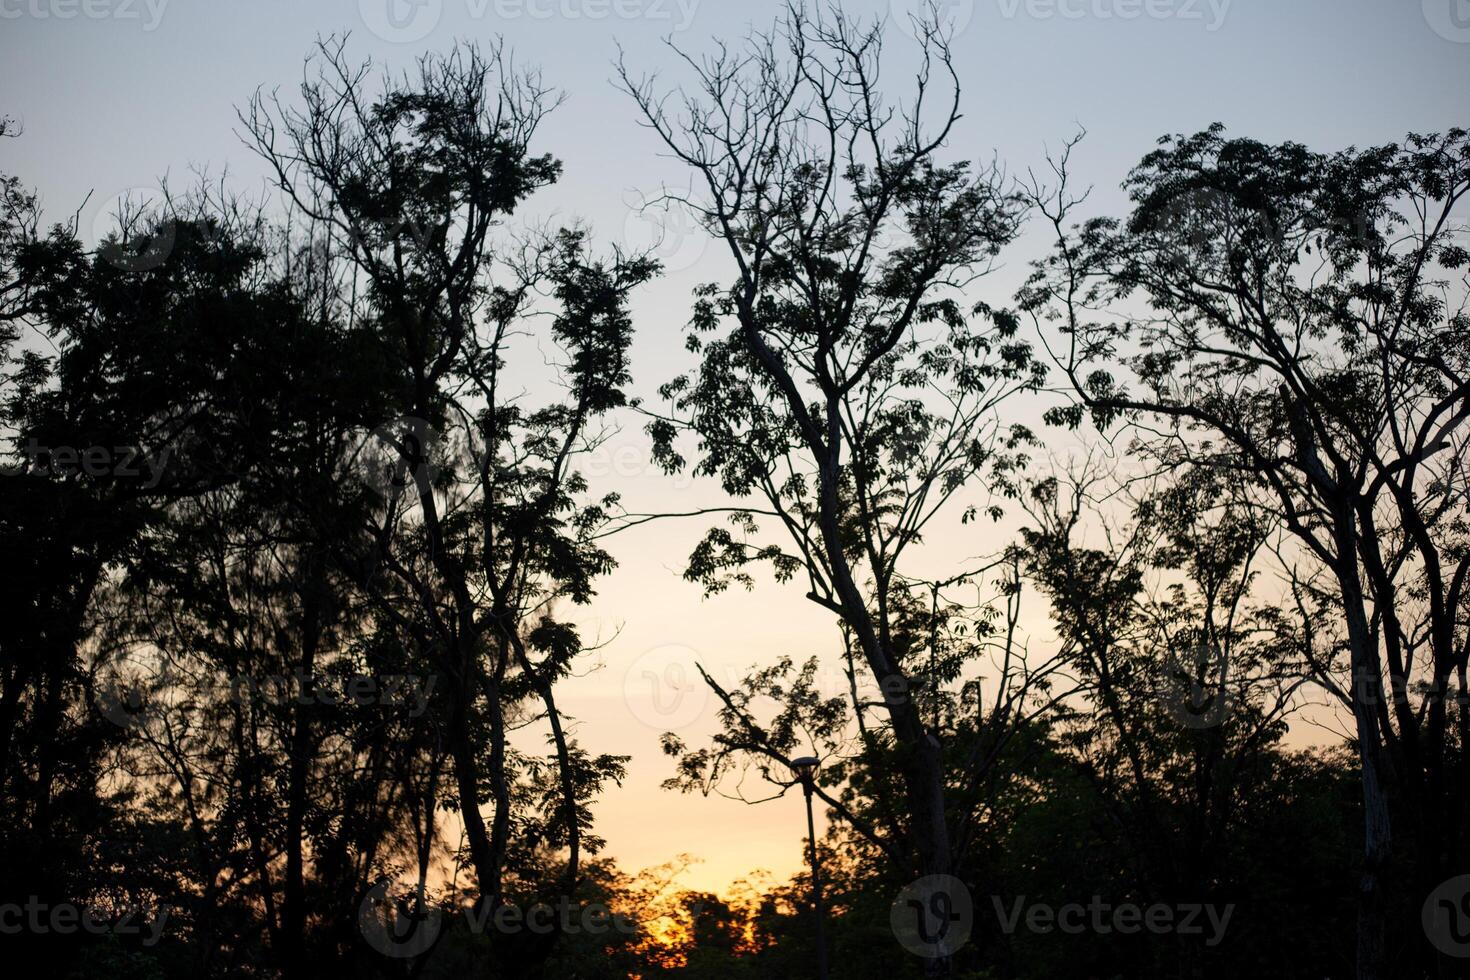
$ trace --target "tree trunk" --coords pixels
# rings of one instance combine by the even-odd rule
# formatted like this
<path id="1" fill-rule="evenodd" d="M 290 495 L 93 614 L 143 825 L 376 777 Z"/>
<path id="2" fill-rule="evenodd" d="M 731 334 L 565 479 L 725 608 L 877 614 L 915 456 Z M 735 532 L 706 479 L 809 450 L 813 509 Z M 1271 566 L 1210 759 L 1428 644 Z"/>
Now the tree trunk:
<path id="1" fill-rule="evenodd" d="M 942 749 L 934 735 L 926 730 L 908 680 L 892 655 L 892 651 L 884 648 L 844 552 L 837 518 L 838 510 L 836 461 L 829 459 L 822 468 L 820 529 L 833 581 L 844 611 L 844 616 L 863 649 L 869 667 L 880 686 L 900 752 L 901 772 L 910 809 L 909 833 L 921 876 L 950 875 L 953 871 L 951 847 L 946 819 Z M 948 957 L 926 961 L 926 976 L 948 976 L 951 970 Z"/>
<path id="2" fill-rule="evenodd" d="M 1347 565 L 1338 570 L 1347 623 L 1352 675 L 1352 704 L 1358 739 L 1364 812 L 1364 850 L 1357 905 L 1356 967 L 1358 980 L 1380 980 L 1388 975 L 1385 942 L 1387 910 L 1383 879 L 1392 856 L 1393 839 L 1383 765 L 1384 757 L 1380 728 L 1375 711 L 1382 698 L 1382 684 L 1355 565 Z M 1341 561 L 1352 564 L 1356 550 L 1350 547 L 1339 551 Z"/>
<path id="3" fill-rule="evenodd" d="M 307 560 L 306 579 L 303 598 L 301 676 L 306 689 L 294 710 L 289 761 L 286 824 L 286 860 L 282 907 L 282 974 L 288 978 L 305 975 L 305 922 L 304 826 L 307 804 L 307 787 L 311 758 L 314 753 L 310 712 L 313 701 L 316 657 L 321 635 L 322 565 L 314 555 Z"/>
<path id="4" fill-rule="evenodd" d="M 1359 888 L 1357 915 L 1357 943 L 1356 956 L 1358 980 L 1378 980 L 1387 976 L 1386 969 L 1385 925 L 1386 911 L 1383 883 L 1383 875 L 1392 854 L 1392 838 L 1387 801 L 1375 752 L 1370 751 L 1360 740 L 1360 753 L 1365 822 L 1364 859 Z"/>

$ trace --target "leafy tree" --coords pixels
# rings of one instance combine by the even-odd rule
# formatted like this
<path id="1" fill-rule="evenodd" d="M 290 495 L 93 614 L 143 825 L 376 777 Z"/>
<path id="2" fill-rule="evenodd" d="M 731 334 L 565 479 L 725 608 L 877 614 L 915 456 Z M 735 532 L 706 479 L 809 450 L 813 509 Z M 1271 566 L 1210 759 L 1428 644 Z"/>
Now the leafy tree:
<path id="1" fill-rule="evenodd" d="M 584 646 L 576 629 L 555 615 L 559 602 L 586 603 L 613 561 L 594 541 L 616 500 L 589 500 L 576 462 L 599 444 L 599 419 L 628 403 L 629 293 L 658 270 L 642 257 L 594 258 L 579 228 L 513 238 L 495 231 L 533 192 L 554 182 L 561 164 L 530 149 L 538 125 L 556 100 L 535 75 L 514 70 L 505 51 L 464 46 L 422 59 L 414 76 L 386 79 L 372 102 L 367 95 L 369 68 L 349 65 L 341 42 L 328 41 L 318 50 L 318 74 L 301 87 L 299 109 L 259 95 L 244 116 L 247 132 L 338 282 L 349 282 L 346 318 L 373 343 L 389 376 L 374 392 L 382 409 L 366 423 L 363 465 L 383 475 L 352 536 L 333 555 L 442 685 L 441 733 L 452 763 L 456 800 L 482 915 L 496 907 L 515 857 L 549 845 L 568 849 L 559 892 L 574 890 L 581 855 L 602 843 L 588 832 L 590 800 L 605 782 L 622 777 L 622 758 L 585 753 L 566 728 L 553 691 Z M 510 730 L 538 719 L 547 727 L 550 767 L 508 745 Z M 544 360 L 533 344 L 555 351 L 549 373 L 533 368 Z M 550 947 L 533 937 L 525 954 L 543 960 Z"/>
<path id="2" fill-rule="evenodd" d="M 49 358 L 30 346 L 7 363 L 5 420 L 15 439 L 1 489 L 7 500 L 2 534 L 17 560 L 7 571 L 11 593 L 28 613 L 5 638 L 0 754 L 7 825 L 7 886 L 52 903 L 130 896 L 139 904 L 169 892 L 156 870 L 170 863 L 131 849 L 141 843 L 121 808 L 135 801 L 135 785 L 120 784 L 114 751 L 127 741 L 127 693 L 106 683 L 115 607 L 108 599 L 116 584 L 148 564 L 154 544 L 180 503 L 233 483 L 247 415 L 239 411 L 247 384 L 238 370 L 243 347 L 258 335 L 261 321 L 289 321 L 290 297 L 258 290 L 265 256 L 240 213 L 212 212 L 202 199 L 167 200 L 160 208 L 133 216 L 89 255 L 68 226 L 57 226 L 43 239 L 33 232 L 40 219 L 10 225 L 6 260 L 15 274 L 16 320 L 55 351 Z"/>
<path id="3" fill-rule="evenodd" d="M 1092 500 L 1108 499 L 1097 473 L 1085 473 L 1070 487 L 1054 477 L 1034 484 L 1027 507 L 1037 524 L 1022 531 L 1028 570 L 1052 601 L 1055 621 L 1087 699 L 1058 726 L 1057 735 L 1107 817 L 1104 834 L 1117 833 L 1107 851 L 1131 856 L 1132 876 L 1143 895 L 1174 903 L 1229 902 L 1230 863 L 1239 857 L 1230 845 L 1284 736 L 1293 695 L 1303 683 L 1304 624 L 1260 594 L 1258 570 L 1274 529 L 1269 518 L 1251 508 L 1240 487 L 1214 470 L 1188 471 L 1138 500 L 1128 527 L 1107 529 L 1103 546 L 1090 548 L 1083 540 Z M 1202 975 L 1209 949 L 1178 933 L 1174 947 L 1153 970 L 1185 977 Z"/>
<path id="4" fill-rule="evenodd" d="M 1020 296 L 1022 304 L 1056 339 L 1058 359 L 1079 399 L 1056 416 L 1076 424 L 1088 410 L 1099 425 L 1128 424 L 1162 466 L 1197 464 L 1240 474 L 1255 490 L 1258 507 L 1281 513 L 1298 543 L 1296 598 L 1316 628 L 1309 640 L 1314 675 L 1353 715 L 1361 767 L 1365 828 L 1356 969 L 1363 979 L 1390 975 L 1387 929 L 1418 936 L 1418 903 L 1449 872 L 1466 868 L 1467 759 L 1452 749 L 1470 727 L 1465 672 L 1470 640 L 1467 630 L 1466 439 L 1470 431 L 1470 378 L 1463 203 L 1470 188 L 1470 139 L 1463 130 L 1407 137 L 1402 144 L 1327 153 L 1227 136 L 1219 125 L 1191 136 L 1168 137 L 1134 169 L 1125 185 L 1135 206 L 1127 221 L 1098 217 L 1072 227 L 1077 200 L 1066 188 L 1066 156 L 1057 161 L 1059 186 L 1034 198 L 1057 233 L 1057 245 Z M 1428 969 L 1435 954 L 1422 942 L 1413 955 Z"/>

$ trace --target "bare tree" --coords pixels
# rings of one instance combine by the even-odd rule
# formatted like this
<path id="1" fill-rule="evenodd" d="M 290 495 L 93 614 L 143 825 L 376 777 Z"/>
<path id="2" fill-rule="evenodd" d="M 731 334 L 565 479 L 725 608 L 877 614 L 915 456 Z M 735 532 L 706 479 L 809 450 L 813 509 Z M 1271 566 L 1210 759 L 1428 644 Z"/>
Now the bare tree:
<path id="1" fill-rule="evenodd" d="M 946 507 L 966 522 L 984 507 L 965 494 L 983 476 L 992 492 L 1006 492 L 1031 434 L 1003 424 L 997 410 L 1008 398 L 1038 386 L 1043 372 L 1016 334 L 1018 322 L 983 306 L 963 309 L 960 290 L 982 274 L 1015 231 L 1023 209 L 994 165 L 942 164 L 937 156 L 959 121 L 960 90 L 947 37 L 932 20 L 921 26 L 921 53 L 912 91 L 895 106 L 880 85 L 881 26 L 861 26 L 835 7 L 814 15 L 792 6 L 773 30 L 701 59 L 674 49 L 694 79 L 691 92 L 670 97 L 620 63 L 620 78 L 654 132 L 693 176 L 694 192 L 670 195 L 728 247 L 734 282 L 701 288 L 687 343 L 702 356 L 698 370 L 664 386 L 674 410 L 650 425 L 662 462 L 676 469 L 684 432 L 698 438 L 697 473 L 718 476 L 729 493 L 763 503 L 735 515 L 735 529 L 713 528 L 694 552 L 687 575 L 713 591 L 749 580 L 748 565 L 769 561 L 779 579 L 804 577 L 810 599 L 832 613 L 847 633 L 860 675 L 884 693 L 876 703 L 853 698 L 857 719 L 877 718 L 895 747 L 890 762 L 901 784 L 901 833 L 887 842 L 906 873 L 949 874 L 955 867 L 955 819 L 946 796 L 945 730 L 914 692 L 958 680 L 952 663 L 928 676 L 929 657 L 900 638 L 900 621 L 912 607 L 971 577 L 917 574 L 919 545 Z M 786 544 L 758 544 L 758 515 L 775 520 Z"/>

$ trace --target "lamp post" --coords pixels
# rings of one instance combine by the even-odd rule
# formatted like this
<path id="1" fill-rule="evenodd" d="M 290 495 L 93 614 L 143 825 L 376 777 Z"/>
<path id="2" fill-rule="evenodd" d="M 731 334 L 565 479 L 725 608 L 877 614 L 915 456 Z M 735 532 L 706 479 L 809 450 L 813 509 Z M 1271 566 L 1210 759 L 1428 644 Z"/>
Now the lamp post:
<path id="1" fill-rule="evenodd" d="M 814 911 L 816 920 L 816 931 L 818 975 L 819 980 L 828 980 L 828 970 L 825 934 L 825 917 L 818 855 L 816 847 L 812 801 L 814 786 L 814 774 L 820 760 L 813 756 L 805 756 L 791 760 L 790 767 L 802 785 L 805 796 Z"/>

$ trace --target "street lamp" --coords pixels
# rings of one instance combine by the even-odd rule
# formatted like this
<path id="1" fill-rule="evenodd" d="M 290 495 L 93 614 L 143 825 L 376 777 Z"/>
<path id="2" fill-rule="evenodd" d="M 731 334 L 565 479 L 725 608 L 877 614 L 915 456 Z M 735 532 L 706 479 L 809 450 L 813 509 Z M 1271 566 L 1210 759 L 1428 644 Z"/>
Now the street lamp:
<path id="1" fill-rule="evenodd" d="M 789 765 L 797 780 L 801 782 L 805 796 L 814 911 L 816 919 L 818 973 L 819 980 L 828 980 L 827 953 L 825 935 L 825 917 L 818 855 L 816 846 L 812 802 L 814 787 L 814 775 L 820 760 L 813 756 L 805 756 L 791 760 Z"/>

